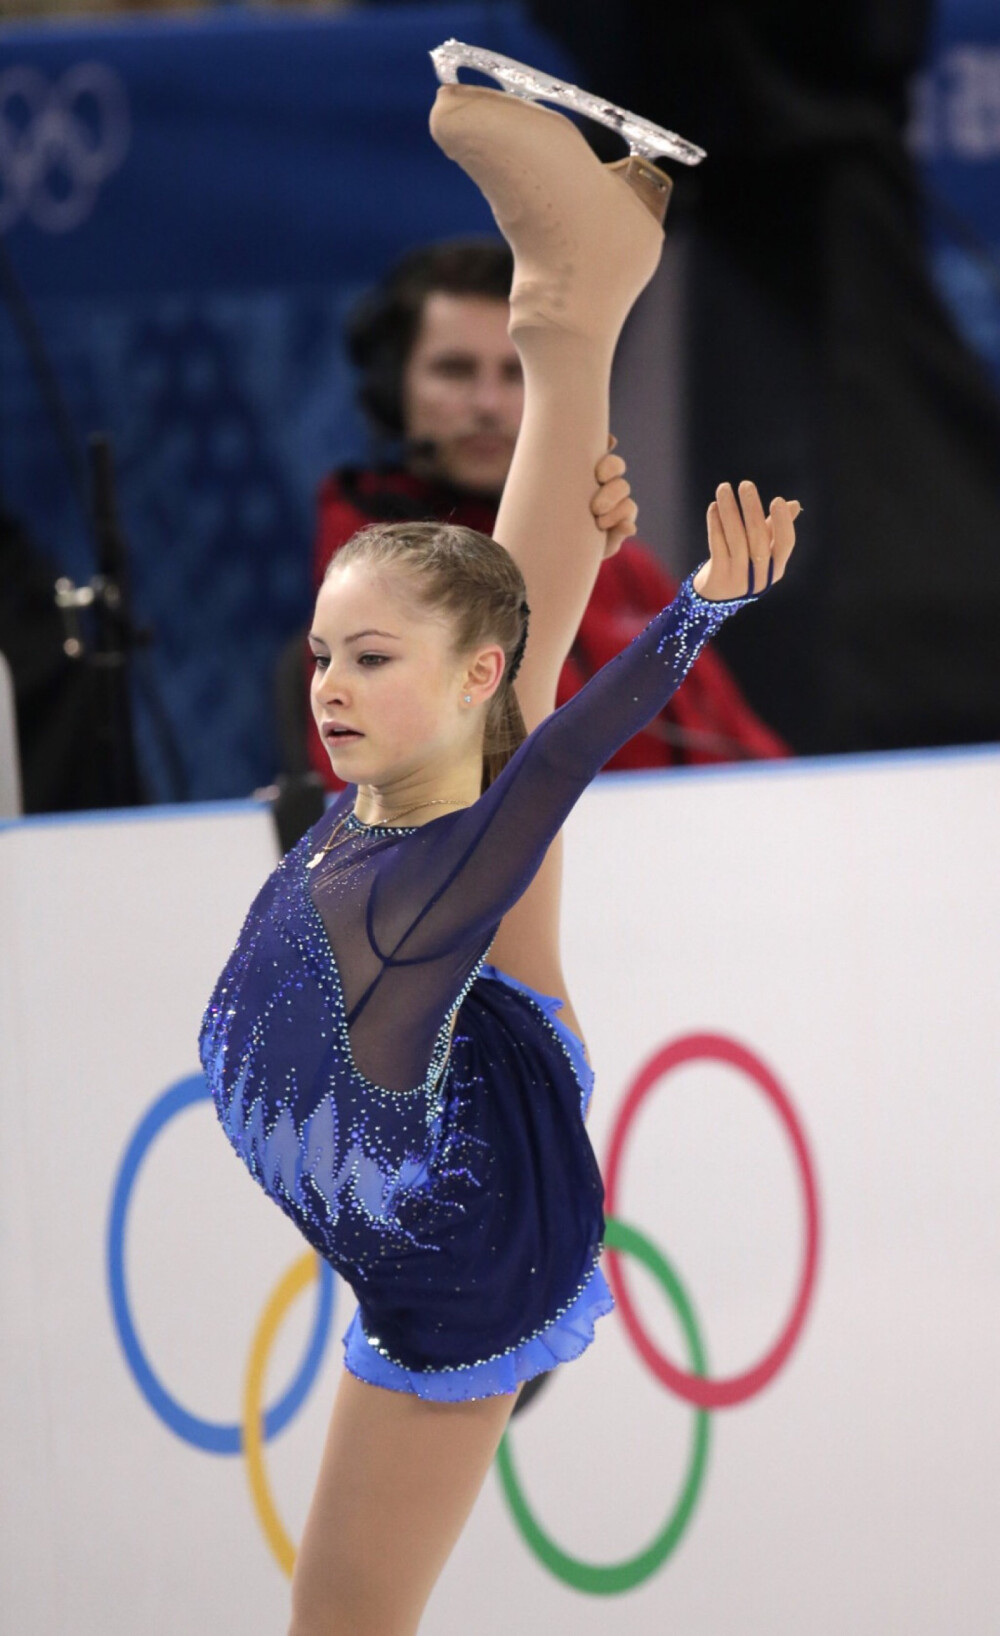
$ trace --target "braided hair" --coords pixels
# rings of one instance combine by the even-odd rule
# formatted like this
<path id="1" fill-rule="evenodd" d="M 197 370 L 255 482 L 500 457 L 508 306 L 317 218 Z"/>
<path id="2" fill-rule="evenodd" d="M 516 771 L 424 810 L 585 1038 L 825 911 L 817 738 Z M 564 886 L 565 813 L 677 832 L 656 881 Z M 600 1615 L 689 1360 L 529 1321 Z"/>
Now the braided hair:
<path id="1" fill-rule="evenodd" d="M 519 612 L 523 619 L 523 628 L 516 647 L 510 659 L 507 674 L 508 685 L 513 685 L 522 663 L 529 633 L 530 609 L 527 601 L 522 601 L 519 606 Z"/>

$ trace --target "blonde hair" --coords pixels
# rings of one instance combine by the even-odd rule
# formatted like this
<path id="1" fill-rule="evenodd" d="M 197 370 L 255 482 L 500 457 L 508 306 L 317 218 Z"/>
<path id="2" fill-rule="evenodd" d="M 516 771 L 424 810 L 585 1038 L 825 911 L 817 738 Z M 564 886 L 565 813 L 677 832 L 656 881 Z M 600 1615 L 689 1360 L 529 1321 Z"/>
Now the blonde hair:
<path id="1" fill-rule="evenodd" d="M 462 525 L 432 522 L 375 523 L 359 531 L 330 559 L 324 578 L 335 569 L 360 561 L 374 568 L 405 569 L 422 608 L 445 614 L 452 624 L 454 652 L 461 655 L 492 641 L 504 648 L 505 668 L 500 684 L 489 703 L 484 731 L 482 791 L 488 787 L 528 734 L 513 685 L 523 654 L 527 631 L 528 611 L 523 574 L 507 550 L 491 538 Z"/>

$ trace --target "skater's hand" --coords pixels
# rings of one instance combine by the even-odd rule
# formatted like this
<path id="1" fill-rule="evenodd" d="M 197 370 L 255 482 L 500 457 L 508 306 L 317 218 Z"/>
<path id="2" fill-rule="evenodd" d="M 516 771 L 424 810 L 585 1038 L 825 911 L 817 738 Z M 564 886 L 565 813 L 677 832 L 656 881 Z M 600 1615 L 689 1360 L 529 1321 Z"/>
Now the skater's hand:
<path id="1" fill-rule="evenodd" d="M 630 484 L 625 480 L 626 463 L 620 456 L 610 452 L 615 448 L 617 440 L 613 436 L 609 440 L 609 452 L 600 459 L 595 469 L 595 475 L 600 487 L 591 500 L 591 509 L 598 527 L 605 533 L 604 559 L 616 554 L 624 540 L 635 534 L 638 512 L 636 504 L 631 498 Z"/>
<path id="2" fill-rule="evenodd" d="M 729 482 L 720 485 L 707 514 L 708 538 L 710 558 L 699 570 L 693 582 L 695 592 L 709 600 L 730 600 L 761 592 L 782 577 L 795 544 L 795 522 L 802 509 L 798 501 L 775 498 L 766 517 L 756 486 L 745 480 L 739 486 L 739 502 Z"/>

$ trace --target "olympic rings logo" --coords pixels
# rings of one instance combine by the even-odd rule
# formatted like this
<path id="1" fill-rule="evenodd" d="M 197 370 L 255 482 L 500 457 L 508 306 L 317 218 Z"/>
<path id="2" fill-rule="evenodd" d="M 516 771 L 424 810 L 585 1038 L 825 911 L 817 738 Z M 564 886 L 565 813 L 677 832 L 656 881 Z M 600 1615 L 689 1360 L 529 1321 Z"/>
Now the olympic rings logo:
<path id="1" fill-rule="evenodd" d="M 619 1563 L 589 1563 L 569 1554 L 545 1532 L 533 1513 L 517 1473 L 510 1427 L 501 1442 L 496 1463 L 503 1493 L 526 1545 L 549 1572 L 575 1589 L 591 1595 L 614 1595 L 634 1588 L 660 1570 L 677 1547 L 693 1516 L 707 1469 L 711 1412 L 747 1402 L 776 1377 L 798 1343 L 815 1290 L 820 1234 L 817 1180 L 805 1134 L 791 1101 L 769 1068 L 749 1049 L 719 1034 L 689 1035 L 655 1052 L 634 1078 L 614 1122 L 605 1167 L 607 1272 L 619 1313 L 636 1351 L 659 1382 L 693 1408 L 693 1422 L 687 1470 L 669 1513 L 651 1544 Z M 804 1225 L 797 1289 L 789 1315 L 775 1344 L 751 1367 L 724 1380 L 709 1376 L 706 1350 L 692 1302 L 677 1272 L 656 1245 L 618 1214 L 620 1178 L 627 1138 L 640 1108 L 678 1067 L 704 1061 L 726 1065 L 741 1074 L 770 1103 L 789 1141 L 796 1162 Z M 296 1551 L 275 1505 L 266 1468 L 265 1446 L 286 1427 L 305 1401 L 322 1364 L 333 1318 L 335 1278 L 328 1264 L 310 1250 L 293 1263 L 267 1300 L 251 1340 L 239 1421 L 213 1422 L 194 1414 L 171 1394 L 144 1353 L 132 1318 L 125 1274 L 125 1242 L 129 1210 L 142 1164 L 159 1133 L 181 1111 L 210 1097 L 202 1075 L 194 1075 L 169 1087 L 144 1115 L 125 1149 L 113 1191 L 107 1242 L 109 1289 L 115 1326 L 131 1374 L 151 1409 L 176 1435 L 206 1453 L 244 1456 L 253 1505 L 268 1544 L 281 1569 L 291 1575 Z M 678 1317 L 687 1353 L 687 1369 L 678 1366 L 648 1337 L 625 1282 L 620 1257 L 637 1259 L 659 1285 Z M 289 1309 L 312 1284 L 317 1285 L 313 1325 L 294 1378 L 277 1403 L 265 1408 L 264 1389 L 270 1355 Z"/>
<path id="2" fill-rule="evenodd" d="M 114 70 L 97 62 L 83 62 L 67 70 L 54 84 L 40 70 L 20 64 L 0 72 L 0 231 L 6 231 L 24 217 L 45 232 L 64 233 L 81 225 L 92 213 L 101 184 L 122 165 L 130 145 L 131 129 L 124 83 Z"/>
<path id="3" fill-rule="evenodd" d="M 661 1384 L 694 1407 L 694 1421 L 688 1470 L 675 1506 L 652 1543 L 637 1555 L 617 1563 L 591 1564 L 569 1555 L 548 1536 L 535 1519 L 517 1480 L 508 1431 L 496 1458 L 501 1482 L 516 1522 L 527 1544 L 547 1569 L 575 1589 L 594 1595 L 618 1594 L 636 1587 L 660 1569 L 676 1548 L 691 1519 L 705 1474 L 709 1441 L 709 1411 L 745 1402 L 769 1383 L 787 1361 L 800 1336 L 815 1287 L 819 1246 L 819 1207 L 816 1174 L 803 1129 L 789 1097 L 767 1066 L 747 1048 L 718 1034 L 689 1035 L 656 1052 L 633 1080 L 614 1123 L 604 1170 L 606 1194 L 606 1238 L 608 1277 L 619 1313 L 638 1354 Z M 627 1137 L 641 1105 L 678 1067 L 700 1061 L 722 1063 L 739 1071 L 761 1092 L 777 1114 L 790 1141 L 797 1164 L 805 1230 L 796 1298 L 779 1338 L 765 1356 L 742 1374 L 718 1381 L 708 1376 L 705 1349 L 691 1302 L 674 1268 L 653 1244 L 617 1215 L 621 1167 Z M 623 1254 L 637 1259 L 651 1273 L 675 1309 L 689 1353 L 689 1369 L 684 1371 L 667 1358 L 647 1335 L 628 1290 L 618 1258 Z"/>

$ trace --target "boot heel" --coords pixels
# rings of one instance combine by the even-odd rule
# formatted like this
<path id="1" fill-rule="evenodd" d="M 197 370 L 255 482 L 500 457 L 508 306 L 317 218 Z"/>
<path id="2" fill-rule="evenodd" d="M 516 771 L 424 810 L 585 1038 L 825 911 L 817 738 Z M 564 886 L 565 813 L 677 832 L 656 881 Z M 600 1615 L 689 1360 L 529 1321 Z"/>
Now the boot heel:
<path id="1" fill-rule="evenodd" d="M 618 174 L 647 208 L 659 225 L 663 225 L 673 186 L 672 179 L 641 155 L 632 152 L 627 158 L 608 164 L 607 169 Z"/>

